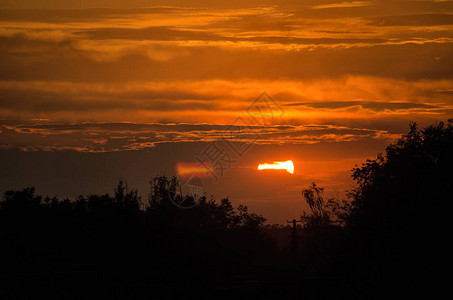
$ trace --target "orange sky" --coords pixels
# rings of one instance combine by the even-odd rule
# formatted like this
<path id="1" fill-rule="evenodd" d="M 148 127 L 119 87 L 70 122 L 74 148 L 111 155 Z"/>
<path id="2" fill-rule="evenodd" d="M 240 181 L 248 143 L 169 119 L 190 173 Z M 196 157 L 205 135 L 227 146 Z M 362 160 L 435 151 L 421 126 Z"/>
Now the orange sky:
<path id="1" fill-rule="evenodd" d="M 12 155 L 29 155 L 33 152 L 46 152 L 57 156 L 72 150 L 87 156 L 120 152 L 126 156 L 132 151 L 144 151 L 152 154 L 139 177 L 125 167 L 119 167 L 111 174 L 135 178 L 131 183 L 148 193 L 146 181 L 158 171 L 170 175 L 178 162 L 193 162 L 210 143 L 224 140 L 229 124 L 243 125 L 238 142 L 253 144 L 251 150 L 234 162 L 216 184 L 206 183 L 211 192 L 219 196 L 231 196 L 233 201 L 243 202 L 272 219 L 296 217 L 301 206 L 300 189 L 314 180 L 339 193 L 350 187 L 349 169 L 384 150 L 386 145 L 408 129 L 408 121 L 417 121 L 422 125 L 453 118 L 453 1 L 250 1 L 196 1 L 96 0 L 90 1 L 17 0 L 0 2 L 0 161 L 10 163 Z M 33 183 L 43 193 L 52 193 L 51 184 L 54 173 L 63 183 L 73 178 L 57 168 L 46 168 L 47 180 L 31 176 L 30 166 L 15 160 L 16 165 L 2 171 L 0 191 Z M 251 120 L 247 109 L 265 91 L 277 105 L 278 113 L 264 123 Z M 289 159 L 295 162 L 295 175 L 276 173 L 257 174 L 257 163 Z M 115 178 L 109 178 L 83 192 L 109 192 Z M 172 156 L 162 151 L 166 147 L 182 149 L 180 154 Z M 58 194 L 70 196 L 81 191 L 61 190 Z M 102 177 L 102 165 L 91 171 Z M 79 162 L 91 170 L 88 158 Z"/>

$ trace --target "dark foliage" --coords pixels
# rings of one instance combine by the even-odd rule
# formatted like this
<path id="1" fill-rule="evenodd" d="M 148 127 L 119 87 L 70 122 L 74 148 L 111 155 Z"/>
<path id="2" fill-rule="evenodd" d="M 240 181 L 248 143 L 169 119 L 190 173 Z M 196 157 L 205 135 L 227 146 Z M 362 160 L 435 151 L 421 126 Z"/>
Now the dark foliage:
<path id="1" fill-rule="evenodd" d="M 332 281 L 341 285 L 334 289 L 335 293 L 363 299 L 380 298 L 398 294 L 405 297 L 423 295 L 433 297 L 446 287 L 444 273 L 445 267 L 451 256 L 451 248 L 448 244 L 450 211 L 447 207 L 453 196 L 453 122 L 449 120 L 448 124 L 439 123 L 418 131 L 416 123 L 411 123 L 409 133 L 394 143 L 387 147 L 385 155 L 380 154 L 375 158 L 354 169 L 352 176 L 357 184 L 345 200 L 326 198 L 323 194 L 324 190 L 314 183 L 301 192 L 311 211 L 302 215 L 303 227 L 301 231 L 301 251 L 303 276 L 320 280 L 331 278 L 331 282 L 325 283 L 323 287 L 332 286 Z"/>
<path id="2" fill-rule="evenodd" d="M 429 285 L 431 294 L 439 289 L 443 266 L 448 261 L 450 256 L 447 238 L 449 231 L 449 211 L 446 207 L 453 197 L 453 123 L 451 119 L 447 125 L 441 122 L 436 125 L 432 125 L 420 131 L 415 123 L 411 124 L 409 133 L 387 148 L 385 155 L 378 155 L 376 159 L 368 161 L 360 167 L 353 170 L 353 178 L 358 185 L 351 193 L 353 209 L 348 220 L 347 227 L 355 248 L 350 252 L 356 254 L 353 260 L 355 266 L 348 266 L 367 280 L 367 285 L 380 283 L 386 286 L 394 285 L 405 291 L 406 294 L 418 294 L 421 290 L 426 291 Z"/>
<path id="3" fill-rule="evenodd" d="M 116 297 L 121 298 L 132 295 L 147 298 L 152 296 L 160 298 L 175 297 L 201 297 L 228 285 L 228 281 L 245 275 L 250 276 L 256 265 L 265 266 L 276 249 L 262 231 L 264 217 L 248 212 L 247 207 L 241 205 L 235 210 L 228 199 L 223 199 L 219 202 L 202 198 L 196 207 L 185 211 L 172 204 L 166 195 L 173 179 L 158 177 L 153 180 L 153 188 L 150 197 L 150 205 L 145 208 L 136 190 L 128 191 L 126 182 L 120 181 L 113 196 L 101 195 L 80 196 L 74 201 L 37 197 L 34 188 L 6 192 L 0 207 L 1 248 L 0 253 L 2 259 L 0 295 L 13 298 L 83 298 Z"/>

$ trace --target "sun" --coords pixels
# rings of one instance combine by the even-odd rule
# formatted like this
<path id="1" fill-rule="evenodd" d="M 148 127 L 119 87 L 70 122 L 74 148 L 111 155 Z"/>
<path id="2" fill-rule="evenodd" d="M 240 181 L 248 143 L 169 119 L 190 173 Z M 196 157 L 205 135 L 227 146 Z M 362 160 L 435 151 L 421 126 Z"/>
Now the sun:
<path id="1" fill-rule="evenodd" d="M 258 166 L 258 170 L 285 170 L 289 173 L 293 174 L 294 172 L 294 165 L 291 159 L 286 161 L 282 162 L 275 162 L 271 164 L 266 163 L 260 164 Z"/>

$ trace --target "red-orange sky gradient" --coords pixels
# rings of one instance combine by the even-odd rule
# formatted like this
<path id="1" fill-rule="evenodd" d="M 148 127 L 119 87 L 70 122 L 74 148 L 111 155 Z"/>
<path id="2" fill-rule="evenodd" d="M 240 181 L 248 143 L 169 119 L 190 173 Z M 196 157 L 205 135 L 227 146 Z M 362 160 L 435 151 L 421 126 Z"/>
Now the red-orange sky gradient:
<path id="1" fill-rule="evenodd" d="M 219 173 L 217 179 L 203 182 L 207 193 L 220 197 L 229 196 L 233 203 L 244 203 L 273 222 L 298 217 L 305 207 L 299 192 L 314 180 L 333 196 L 351 188 L 350 170 L 385 149 L 386 145 L 408 131 L 409 121 L 417 121 L 421 126 L 453 118 L 453 1 L 337 1 L 333 0 L 281 1 L 197 1 L 95 0 L 91 1 L 15 0 L 0 2 L 0 191 L 34 185 L 38 193 L 72 197 L 80 193 L 111 193 L 119 177 L 123 177 L 146 198 L 149 178 L 159 174 L 175 175 L 177 163 L 194 163 L 213 142 L 224 150 L 223 162 L 227 167 Z M 277 105 L 276 113 L 262 122 L 253 119 L 249 108 L 264 91 Z M 294 161 L 295 172 L 257 172 L 259 162 Z M 240 125 L 241 134 L 234 139 L 225 135 L 232 125 Z M 249 146 L 243 153 L 236 153 L 229 142 Z"/>

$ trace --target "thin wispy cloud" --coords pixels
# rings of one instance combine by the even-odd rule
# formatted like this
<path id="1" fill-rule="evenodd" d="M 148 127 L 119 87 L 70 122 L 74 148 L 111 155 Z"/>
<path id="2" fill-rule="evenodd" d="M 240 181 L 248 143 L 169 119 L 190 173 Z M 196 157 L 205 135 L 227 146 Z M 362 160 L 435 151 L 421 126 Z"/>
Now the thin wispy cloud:
<path id="1" fill-rule="evenodd" d="M 230 126 L 220 125 L 194 124 L 147 124 L 125 123 L 82 123 L 78 124 L 42 124 L 38 125 L 26 124 L 7 124 L 0 125 L 2 142 L 1 149 L 18 149 L 28 151 L 41 151 L 72 150 L 86 152 L 104 152 L 134 150 L 144 150 L 155 147 L 159 144 L 166 143 L 204 143 L 218 141 L 227 141 L 237 143 L 250 143 L 258 145 L 289 145 L 360 141 L 372 139 L 382 139 L 391 141 L 401 136 L 382 130 L 378 130 L 329 125 L 267 126 L 239 126 L 236 130 L 241 133 L 232 138 L 228 131 Z"/>
<path id="2" fill-rule="evenodd" d="M 351 2 L 343 2 L 337 3 L 323 4 L 315 5 L 311 6 L 311 8 L 315 9 L 319 9 L 338 8 L 343 8 L 356 7 L 369 6 L 375 4 L 375 1 L 353 1 Z"/>

